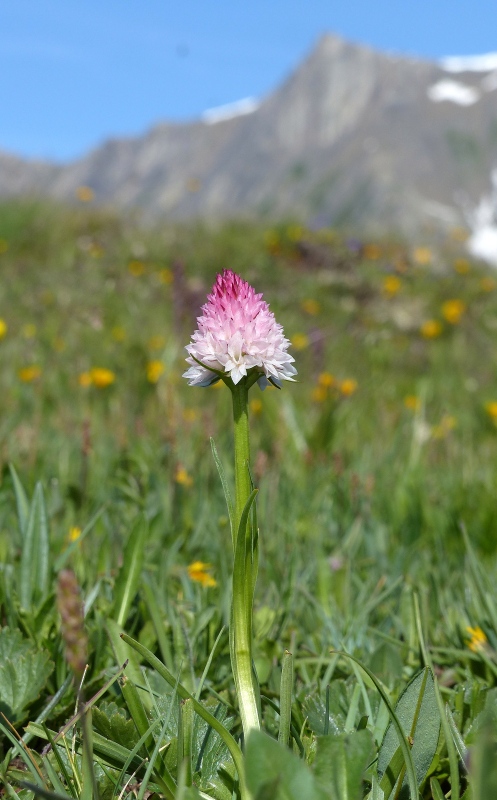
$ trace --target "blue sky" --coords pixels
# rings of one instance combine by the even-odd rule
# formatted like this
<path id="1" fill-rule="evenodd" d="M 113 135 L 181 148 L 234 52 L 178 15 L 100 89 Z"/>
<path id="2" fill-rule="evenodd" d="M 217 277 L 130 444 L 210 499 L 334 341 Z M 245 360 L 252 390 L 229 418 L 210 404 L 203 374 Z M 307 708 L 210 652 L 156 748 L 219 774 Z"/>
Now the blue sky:
<path id="1" fill-rule="evenodd" d="M 327 0 L 216 0 L 45 0 L 0 0 L 0 149 L 26 156 L 67 160 L 81 155 L 107 137 L 140 134 L 159 120 L 183 120 L 198 117 L 205 109 L 250 96 L 261 97 L 273 89 L 302 60 L 322 33 L 330 31 L 380 49 L 430 58 L 456 54 L 474 54 L 497 50 L 497 0 Z"/>

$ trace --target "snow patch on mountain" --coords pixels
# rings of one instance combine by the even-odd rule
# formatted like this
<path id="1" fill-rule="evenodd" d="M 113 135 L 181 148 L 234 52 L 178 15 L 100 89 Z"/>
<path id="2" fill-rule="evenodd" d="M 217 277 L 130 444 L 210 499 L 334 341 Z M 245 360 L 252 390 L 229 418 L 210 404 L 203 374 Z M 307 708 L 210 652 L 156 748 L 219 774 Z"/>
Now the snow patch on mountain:
<path id="1" fill-rule="evenodd" d="M 468 249 L 472 256 L 482 259 L 497 269 L 497 168 L 492 173 L 492 192 L 488 195 L 482 197 L 478 205 L 474 210 L 469 217 L 469 222 L 472 232 L 467 244 Z"/>
<path id="2" fill-rule="evenodd" d="M 453 73 L 468 72 L 489 72 L 497 69 L 497 52 L 490 53 L 472 56 L 451 56 L 443 58 L 440 62 L 440 65 L 445 71 Z"/>
<path id="3" fill-rule="evenodd" d="M 433 102 L 441 102 L 445 101 L 454 103 L 463 106 L 469 106 L 474 104 L 480 99 L 481 94 L 477 88 L 459 82 L 447 79 L 443 79 L 432 85 L 427 90 L 427 96 Z"/>
<path id="4" fill-rule="evenodd" d="M 237 101 L 206 110 L 202 115 L 202 121 L 207 124 L 215 124 L 219 122 L 224 121 L 240 116 L 252 113 L 258 109 L 260 105 L 260 101 L 252 97 L 248 97 Z"/>

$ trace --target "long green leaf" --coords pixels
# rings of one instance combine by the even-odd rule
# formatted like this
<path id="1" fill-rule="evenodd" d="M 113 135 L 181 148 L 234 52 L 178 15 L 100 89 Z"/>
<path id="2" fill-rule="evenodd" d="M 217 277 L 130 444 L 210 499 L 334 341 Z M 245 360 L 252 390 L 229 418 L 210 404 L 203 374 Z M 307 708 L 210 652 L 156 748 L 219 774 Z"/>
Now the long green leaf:
<path id="1" fill-rule="evenodd" d="M 37 568 L 37 585 L 40 595 L 40 599 L 44 599 L 48 592 L 50 580 L 50 545 L 47 514 L 44 494 L 42 484 L 38 483 L 35 489 L 34 501 L 38 506 L 38 534 L 36 538 L 36 546 L 37 550 L 36 554 Z"/>
<path id="2" fill-rule="evenodd" d="M 280 720 L 278 737 L 278 741 L 284 745 L 288 745 L 290 732 L 292 695 L 294 680 L 294 670 L 293 657 L 292 653 L 285 651 L 283 658 L 281 679 L 280 686 Z"/>
<path id="3" fill-rule="evenodd" d="M 353 656 L 342 651 L 332 651 L 355 662 L 368 676 L 372 681 L 386 706 L 388 710 L 391 721 L 395 728 L 406 766 L 407 778 L 411 796 L 411 800 L 416 800 L 419 796 L 414 765 L 409 745 L 405 734 L 398 718 L 388 696 L 385 691 L 381 683 L 371 671 L 361 662 Z"/>
<path id="4" fill-rule="evenodd" d="M 191 699 L 195 712 L 217 732 L 228 749 L 231 755 L 239 776 L 242 788 L 244 784 L 244 772 L 243 761 L 241 751 L 235 740 L 224 726 L 206 709 L 179 683 L 163 663 L 149 650 L 141 644 L 124 633 L 120 636 L 128 645 L 136 650 L 166 681 L 170 686 L 174 688 L 179 696 L 183 699 Z"/>
<path id="5" fill-rule="evenodd" d="M 143 679 L 138 658 L 133 650 L 126 646 L 122 638 L 123 630 L 113 619 L 108 619 L 106 623 L 106 628 L 116 660 L 120 665 L 127 661 L 126 674 L 132 681 L 135 685 L 140 686 L 143 684 Z M 141 700 L 146 710 L 149 712 L 152 706 L 152 701 L 148 692 L 143 689 L 138 689 Z"/>
<path id="6" fill-rule="evenodd" d="M 9 464 L 9 468 L 14 489 L 16 500 L 17 512 L 19 525 L 19 529 L 21 534 L 21 538 L 24 539 L 25 534 L 29 517 L 30 505 L 27 495 L 15 468 L 12 464 Z"/>
<path id="7" fill-rule="evenodd" d="M 157 590 L 154 584 L 151 585 L 152 578 L 146 574 L 141 588 L 150 616 L 154 628 L 162 658 L 167 667 L 171 670 L 175 667 L 170 644 L 167 633 L 164 626 L 161 612 L 158 605 L 156 594 Z"/>
<path id="8" fill-rule="evenodd" d="M 20 598 L 21 606 L 26 610 L 31 610 L 34 598 L 38 601 L 44 599 L 48 591 L 50 569 L 49 552 L 49 540 L 46 510 L 42 485 L 38 483 L 35 490 L 26 527 L 22 550 L 20 568 Z"/>
<path id="9" fill-rule="evenodd" d="M 445 704 L 445 710 L 447 719 L 452 737 L 462 765 L 466 765 L 468 750 L 465 744 L 462 736 L 456 724 L 448 704 Z"/>
<path id="10" fill-rule="evenodd" d="M 448 719 L 445 713 L 444 703 L 442 698 L 438 681 L 434 677 L 434 689 L 442 727 L 445 739 L 449 762 L 451 786 L 451 800 L 459 800 L 460 796 L 460 785 L 459 766 L 456 749 Z M 415 621 L 419 642 L 423 656 L 424 662 L 431 670 L 433 676 L 434 674 L 430 653 L 425 643 L 418 594 L 414 593 L 413 600 Z"/>
<path id="11" fill-rule="evenodd" d="M 210 438 L 211 447 L 214 459 L 222 485 L 227 506 L 232 537 L 233 547 L 235 547 L 235 542 L 234 538 L 235 534 L 234 515 L 234 506 L 232 496 L 223 466 L 218 454 L 214 439 Z"/>
<path id="12" fill-rule="evenodd" d="M 3 724 L 1 717 L 0 720 L 0 729 L 13 745 L 14 749 L 12 754 L 13 758 L 18 752 L 20 759 L 21 757 L 32 775 L 36 785 L 42 788 L 46 788 L 38 767 L 30 751 L 22 741 L 23 740 L 18 740 L 7 726 Z M 5 718 L 3 714 L 1 716 L 4 720 Z"/>
<path id="13" fill-rule="evenodd" d="M 252 506 L 258 493 L 256 488 L 251 493 L 242 511 L 237 533 L 233 571 L 233 586 L 232 619 L 230 627 L 230 649 L 237 692 L 244 729 L 253 722 L 260 719 L 260 691 L 252 664 L 252 616 L 253 594 L 252 559 L 251 551 L 252 545 L 252 535 L 248 524 Z"/>
<path id="14" fill-rule="evenodd" d="M 124 553 L 123 563 L 116 582 L 113 616 L 119 626 L 123 627 L 128 616 L 131 606 L 139 587 L 144 559 L 144 550 L 148 534 L 148 522 L 144 516 L 140 516 L 134 526 L 130 534 Z"/>
<path id="15" fill-rule="evenodd" d="M 128 761 L 131 751 L 127 748 L 115 742 L 111 741 L 97 732 L 93 731 L 93 747 L 95 754 L 99 755 L 109 766 L 120 769 L 127 762 L 133 771 L 139 770 L 143 766 L 143 761 L 137 756 L 133 757 Z M 42 726 L 35 723 L 28 723 L 27 730 L 33 735 L 46 740 L 48 739 L 47 733 Z M 61 733 L 50 730 L 51 735 L 55 741 L 61 738 Z M 140 746 L 144 743 L 140 741 Z"/>
<path id="16" fill-rule="evenodd" d="M 439 739 L 441 722 L 436 699 L 433 674 L 426 666 L 422 671 L 413 677 L 401 694 L 395 706 L 395 711 L 404 732 L 411 742 L 411 754 L 414 765 L 417 785 L 420 786 L 425 778 L 437 749 Z M 391 723 L 385 734 L 378 756 L 378 771 L 380 775 L 390 771 L 398 781 L 397 787 L 392 797 L 404 799 L 407 795 L 407 787 L 404 782 L 404 765 L 396 774 L 392 764 L 398 749 L 396 733 Z M 385 787 L 382 783 L 386 798 L 389 797 Z"/>
<path id="17" fill-rule="evenodd" d="M 33 792 L 36 797 L 44 798 L 44 800 L 71 800 L 70 795 L 65 794 L 61 794 L 47 790 L 43 789 L 36 785 L 29 782 L 24 781 L 21 782 L 21 786 L 26 789 Z"/>

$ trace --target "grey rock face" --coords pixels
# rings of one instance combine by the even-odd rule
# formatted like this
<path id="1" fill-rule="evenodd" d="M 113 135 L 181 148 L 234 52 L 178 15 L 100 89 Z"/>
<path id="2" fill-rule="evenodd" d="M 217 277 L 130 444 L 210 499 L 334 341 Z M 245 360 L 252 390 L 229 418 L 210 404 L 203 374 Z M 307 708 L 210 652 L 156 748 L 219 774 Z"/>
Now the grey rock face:
<path id="1" fill-rule="evenodd" d="M 399 228 L 409 234 L 428 222 L 451 227 L 464 221 L 465 210 L 474 206 L 489 189 L 491 171 L 497 164 L 497 82 L 491 68 L 452 74 L 433 63 L 383 54 L 329 35 L 322 38 L 313 51 L 291 76 L 251 113 L 209 124 L 202 121 L 185 124 L 160 124 L 140 138 L 108 141 L 81 160 L 64 166 L 28 162 L 0 154 L 0 194 L 7 196 L 38 192 L 63 200 L 73 200 L 78 186 L 87 185 L 94 189 L 97 201 L 123 208 L 138 207 L 152 215 L 178 219 L 199 216 L 219 218 L 237 215 L 271 216 L 291 215 L 307 220 L 384 230 Z"/>

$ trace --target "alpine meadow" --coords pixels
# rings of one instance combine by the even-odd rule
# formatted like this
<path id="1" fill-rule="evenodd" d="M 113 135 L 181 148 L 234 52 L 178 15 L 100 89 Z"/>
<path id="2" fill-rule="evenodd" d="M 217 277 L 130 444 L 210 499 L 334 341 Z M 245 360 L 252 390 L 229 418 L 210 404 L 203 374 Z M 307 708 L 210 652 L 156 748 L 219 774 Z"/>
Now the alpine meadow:
<path id="1" fill-rule="evenodd" d="M 81 186 L 73 202 L 4 199 L 0 206 L 0 469 L 0 797 L 15 800 L 196 800 L 490 800 L 497 796 L 497 275 L 490 267 L 467 256 L 466 231 L 457 226 L 407 240 L 393 234 L 361 239 L 328 225 L 308 227 L 290 216 L 278 225 L 254 221 L 143 221 L 132 211 L 96 208 L 90 187 Z"/>

